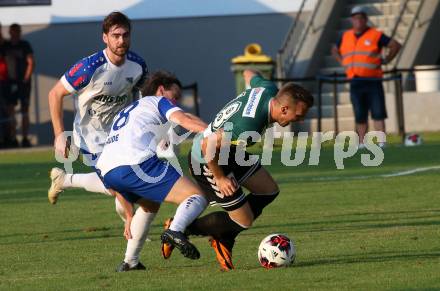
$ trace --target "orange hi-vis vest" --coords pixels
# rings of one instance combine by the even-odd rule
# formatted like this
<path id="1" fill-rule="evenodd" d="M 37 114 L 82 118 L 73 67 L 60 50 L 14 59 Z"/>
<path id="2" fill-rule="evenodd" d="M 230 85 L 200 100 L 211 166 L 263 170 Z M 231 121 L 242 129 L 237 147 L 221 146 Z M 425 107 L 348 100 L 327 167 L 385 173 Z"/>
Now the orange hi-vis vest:
<path id="1" fill-rule="evenodd" d="M 379 46 L 379 41 L 383 33 L 373 28 L 370 28 L 359 37 L 357 38 L 353 29 L 346 31 L 343 35 L 339 51 L 342 57 L 342 62 L 346 72 L 347 77 L 350 79 L 354 77 L 375 78 L 380 78 L 383 76 L 383 72 L 381 68 L 382 61 L 381 56 L 381 49 Z"/>

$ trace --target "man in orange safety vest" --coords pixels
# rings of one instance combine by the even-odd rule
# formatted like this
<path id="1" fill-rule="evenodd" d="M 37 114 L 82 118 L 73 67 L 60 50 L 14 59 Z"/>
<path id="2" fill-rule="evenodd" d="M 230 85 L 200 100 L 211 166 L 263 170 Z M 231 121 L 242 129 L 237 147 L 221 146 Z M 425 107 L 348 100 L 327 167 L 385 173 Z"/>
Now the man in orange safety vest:
<path id="1" fill-rule="evenodd" d="M 350 85 L 350 95 L 356 122 L 356 130 L 359 136 L 359 142 L 360 148 L 364 148 L 364 139 L 365 135 L 368 130 L 368 115 L 371 111 L 371 116 L 374 121 L 374 126 L 375 130 L 385 132 L 385 120 L 387 115 L 384 90 L 382 84 L 383 72 L 381 66 L 387 64 L 396 56 L 402 46 L 395 40 L 390 38 L 380 31 L 368 25 L 368 18 L 366 9 L 361 6 L 355 6 L 351 12 L 352 29 L 345 31 L 333 48 L 332 53 L 335 58 L 345 69 L 347 78 L 351 80 Z M 382 56 L 382 49 L 387 47 L 387 53 L 385 57 Z M 385 145 L 384 141 L 378 141 L 381 147 Z"/>

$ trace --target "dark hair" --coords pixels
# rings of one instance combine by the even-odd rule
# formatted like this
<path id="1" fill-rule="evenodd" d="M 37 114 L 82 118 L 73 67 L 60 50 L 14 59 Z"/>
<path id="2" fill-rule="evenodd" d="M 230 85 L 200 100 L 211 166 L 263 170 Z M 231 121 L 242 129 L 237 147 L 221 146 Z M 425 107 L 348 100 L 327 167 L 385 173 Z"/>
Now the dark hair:
<path id="1" fill-rule="evenodd" d="M 358 15 L 360 15 L 364 17 L 366 19 L 368 19 L 368 17 L 367 13 L 363 12 L 357 12 L 359 13 L 351 14 L 351 17 Z"/>
<path id="2" fill-rule="evenodd" d="M 143 96 L 153 96 L 157 93 L 156 92 L 161 84 L 166 90 L 170 89 L 173 84 L 177 85 L 179 88 L 183 88 L 182 87 L 181 83 L 175 75 L 169 72 L 162 70 L 153 73 L 148 77 L 141 91 L 142 91 Z"/>
<path id="3" fill-rule="evenodd" d="M 126 27 L 130 32 L 131 30 L 131 23 L 129 18 L 121 12 L 115 11 L 106 16 L 103 21 L 102 28 L 103 33 L 107 34 L 112 26 L 117 26 Z"/>
<path id="4" fill-rule="evenodd" d="M 18 23 L 14 23 L 12 24 L 11 24 L 9 28 L 11 29 L 15 29 L 19 31 L 21 31 L 21 27 Z"/>
<path id="5" fill-rule="evenodd" d="M 305 103 L 306 103 L 309 108 L 313 106 L 314 100 L 313 95 L 306 89 L 292 82 L 289 82 L 282 86 L 277 95 L 278 96 L 288 95 L 292 98 L 294 102 L 301 101 Z"/>

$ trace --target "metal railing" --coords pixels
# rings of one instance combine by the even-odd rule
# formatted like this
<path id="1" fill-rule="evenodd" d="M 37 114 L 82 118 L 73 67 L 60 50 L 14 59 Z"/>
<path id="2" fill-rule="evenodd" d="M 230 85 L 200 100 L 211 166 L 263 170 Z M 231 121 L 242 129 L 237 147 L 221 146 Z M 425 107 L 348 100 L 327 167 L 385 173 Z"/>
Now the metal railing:
<path id="1" fill-rule="evenodd" d="M 329 84 L 333 85 L 332 96 L 334 130 L 336 134 L 339 132 L 338 101 L 338 84 L 351 83 L 351 79 L 346 78 L 345 74 L 334 72 L 333 74 L 312 76 L 301 78 L 276 78 L 272 80 L 274 81 L 283 83 L 287 82 L 308 83 L 314 83 L 318 91 L 316 100 L 317 116 L 317 131 L 322 132 L 322 103 L 323 105 L 322 98 L 323 92 L 322 88 L 324 84 Z M 427 71 L 440 70 L 437 68 L 411 68 L 392 69 L 388 71 L 384 71 L 384 78 L 363 78 L 363 80 L 375 80 L 385 82 L 393 82 L 394 84 L 396 111 L 396 117 L 398 133 L 403 140 L 406 134 L 405 127 L 404 105 L 403 94 L 403 73 L 412 73 L 419 71 Z"/>
<path id="2" fill-rule="evenodd" d="M 277 76 L 281 77 L 285 77 L 288 69 L 292 67 L 296 60 L 298 54 L 302 46 L 306 36 L 309 30 L 312 25 L 314 18 L 321 2 L 320 0 L 302 0 L 299 10 L 296 15 L 293 23 L 288 32 L 282 45 L 277 54 Z M 305 26 L 300 26 L 301 17 L 303 16 L 306 6 L 312 2 L 312 1 L 316 2 L 315 6 L 312 13 L 308 18 L 307 22 Z"/>
<path id="3" fill-rule="evenodd" d="M 391 38 L 395 38 L 395 36 L 397 32 L 399 26 L 402 20 L 404 12 L 405 12 L 408 4 L 409 0 L 404 0 L 404 1 L 401 6 L 399 10 L 398 18 L 397 19 L 393 29 L 390 36 Z"/>
<path id="4" fill-rule="evenodd" d="M 332 75 L 321 75 L 317 76 L 318 95 L 317 102 L 318 115 L 317 117 L 318 121 L 317 128 L 318 132 L 322 131 L 322 88 L 325 83 L 332 84 L 333 88 L 333 96 L 332 100 L 333 110 L 334 130 L 336 134 L 339 132 L 338 103 L 338 84 L 350 83 L 352 80 L 345 77 L 345 75 L 335 73 Z M 394 81 L 395 89 L 395 96 L 396 110 L 398 133 L 403 139 L 405 135 L 403 98 L 402 79 L 402 73 L 394 70 L 392 72 L 388 72 L 391 76 L 380 78 L 361 78 L 365 81 L 379 81 L 383 82 Z"/>
<path id="5" fill-rule="evenodd" d="M 405 48 L 414 26 L 418 20 L 420 12 L 424 4 L 425 0 L 420 0 L 416 11 L 413 18 L 412 19 L 411 23 L 408 28 L 408 31 L 403 41 L 402 46 L 404 48 Z M 405 1 L 405 7 L 404 5 L 403 10 L 399 16 L 399 20 L 396 23 L 392 36 L 392 38 L 394 38 L 398 28 L 402 19 L 402 16 L 407 8 L 408 0 Z M 395 59 L 395 66 L 397 66 L 398 65 L 402 55 L 403 50 L 401 50 L 398 54 Z"/>

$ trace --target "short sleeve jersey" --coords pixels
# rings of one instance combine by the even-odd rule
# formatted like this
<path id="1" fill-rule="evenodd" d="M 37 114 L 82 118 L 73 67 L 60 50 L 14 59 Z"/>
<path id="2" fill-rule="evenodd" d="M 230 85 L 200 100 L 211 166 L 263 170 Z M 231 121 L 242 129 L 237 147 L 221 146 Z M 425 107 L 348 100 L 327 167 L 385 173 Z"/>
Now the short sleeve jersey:
<path id="1" fill-rule="evenodd" d="M 74 101 L 76 112 L 74 121 L 73 130 L 74 141 L 76 146 L 91 153 L 98 153 L 102 151 L 102 147 L 109 132 L 112 121 L 115 115 L 123 108 L 130 104 L 133 100 L 134 94 L 145 79 L 148 71 L 144 60 L 132 51 L 128 52 L 124 64 L 120 66 L 113 65 L 107 56 L 104 49 L 88 57 L 84 58 L 71 67 L 61 78 L 61 82 L 68 92 L 74 93 Z"/>
<path id="2" fill-rule="evenodd" d="M 102 175 L 119 166 L 128 165 L 137 165 L 150 158 L 156 154 L 157 146 L 164 137 L 166 137 L 171 125 L 169 121 L 171 114 L 182 109 L 175 105 L 165 97 L 155 96 L 146 96 L 134 102 L 119 112 L 115 117 L 113 122 L 102 153 L 98 159 L 97 166 Z"/>
<path id="3" fill-rule="evenodd" d="M 204 133 L 204 137 L 220 129 L 232 133 L 232 138 L 231 142 L 236 145 L 240 144 L 251 145 L 255 143 L 251 139 L 248 132 L 256 132 L 261 135 L 270 122 L 270 100 L 277 94 L 278 89 L 274 83 L 257 75 L 252 78 L 250 83 L 251 87 L 232 100 L 219 111 Z"/>

